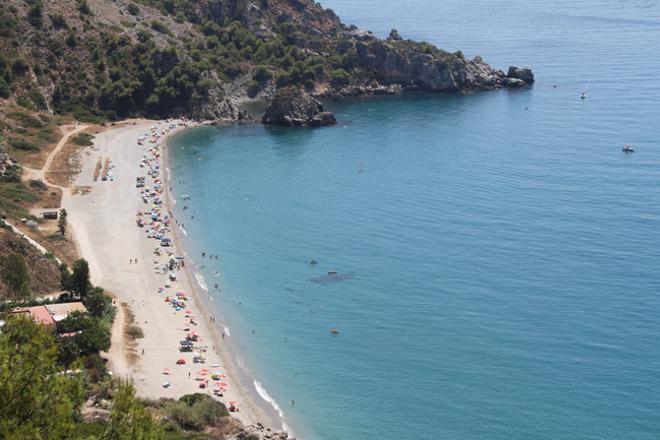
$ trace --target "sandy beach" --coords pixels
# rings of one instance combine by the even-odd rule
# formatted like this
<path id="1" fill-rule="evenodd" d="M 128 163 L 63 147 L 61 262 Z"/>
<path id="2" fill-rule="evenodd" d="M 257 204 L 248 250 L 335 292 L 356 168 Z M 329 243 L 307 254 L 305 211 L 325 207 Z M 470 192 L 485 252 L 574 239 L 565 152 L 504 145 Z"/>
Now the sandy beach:
<path id="1" fill-rule="evenodd" d="M 82 169 L 74 186 L 91 188 L 87 194 L 66 191 L 62 203 L 69 213 L 70 229 L 74 232 L 79 254 L 89 262 L 92 282 L 115 296 L 118 313 L 113 330 L 111 350 L 108 354 L 110 368 L 114 375 L 133 378 L 139 396 L 150 398 L 176 398 L 186 394 L 200 392 L 213 395 L 215 389 L 222 388 L 222 396 L 215 396 L 228 406 L 234 401 L 239 410 L 233 414 L 245 424 L 252 425 L 258 422 L 275 430 L 282 429 L 274 416 L 241 381 L 219 327 L 213 325 L 200 295 L 204 294 L 194 282 L 193 262 L 184 260 L 185 267 L 163 270 L 170 260 L 180 263 L 184 254 L 177 241 L 175 220 L 169 215 L 164 153 L 166 135 L 184 128 L 180 120 L 173 130 L 168 122 L 142 121 L 131 125 L 112 129 L 97 135 L 92 146 L 82 154 Z M 148 238 L 147 226 L 139 228 L 135 219 L 142 218 L 151 223 L 152 198 L 146 204 L 136 183 L 137 176 L 145 176 L 145 187 L 152 189 L 161 185 L 162 189 L 156 196 L 161 204 L 157 209 L 160 215 L 158 228 L 163 228 L 165 236 L 173 240 L 173 246 L 161 247 L 160 239 Z M 124 322 L 134 314 L 134 323 L 143 330 L 145 336 L 132 342 L 124 335 Z M 157 180 L 148 175 L 149 168 L 139 166 L 147 154 L 150 158 L 154 153 L 160 170 Z M 193 352 L 179 352 L 180 342 L 193 332 L 199 334 Z M 104 164 L 109 160 L 108 180 L 94 180 L 95 170 L 100 159 Z M 165 298 L 175 298 L 178 291 L 186 295 L 185 307 L 178 311 Z M 193 363 L 194 353 L 205 356 L 205 363 Z M 220 381 L 210 378 L 215 373 L 222 375 Z M 199 379 L 205 379 L 206 387 L 201 389 Z M 146 134 L 147 138 L 141 146 L 137 142 Z M 176 281 L 170 281 L 170 272 L 176 276 Z M 186 364 L 178 365 L 178 359 L 184 359 Z M 136 216 L 138 212 L 145 212 L 144 216 Z"/>

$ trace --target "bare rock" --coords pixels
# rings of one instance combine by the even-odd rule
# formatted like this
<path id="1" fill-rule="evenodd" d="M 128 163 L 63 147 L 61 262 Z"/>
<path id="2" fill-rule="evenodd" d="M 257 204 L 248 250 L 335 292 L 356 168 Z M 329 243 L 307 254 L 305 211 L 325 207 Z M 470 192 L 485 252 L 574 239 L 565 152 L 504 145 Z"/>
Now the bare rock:
<path id="1" fill-rule="evenodd" d="M 507 77 L 509 79 L 515 79 L 522 80 L 526 84 L 530 85 L 535 81 L 533 73 L 531 69 L 527 68 L 521 68 L 513 66 L 510 66 L 508 70 Z M 514 84 L 518 84 L 515 81 Z"/>
<path id="2" fill-rule="evenodd" d="M 396 29 L 392 29 L 389 34 L 388 38 L 386 39 L 393 41 L 400 41 L 404 39 L 401 37 Z"/>
<path id="3" fill-rule="evenodd" d="M 335 116 L 330 112 L 325 111 L 321 103 L 299 88 L 293 87 L 287 87 L 279 89 L 262 118 L 262 123 L 271 125 L 292 126 L 311 126 L 315 127 L 332 125 L 336 124 Z"/>

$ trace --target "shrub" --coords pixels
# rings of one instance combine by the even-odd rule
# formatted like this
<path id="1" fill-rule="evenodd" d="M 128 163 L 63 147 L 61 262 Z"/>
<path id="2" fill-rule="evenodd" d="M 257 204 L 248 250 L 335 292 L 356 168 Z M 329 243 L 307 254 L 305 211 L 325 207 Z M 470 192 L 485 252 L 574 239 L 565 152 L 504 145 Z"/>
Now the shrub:
<path id="1" fill-rule="evenodd" d="M 151 28 L 156 31 L 160 33 L 168 35 L 172 35 L 171 31 L 169 29 L 162 21 L 158 20 L 155 20 L 151 22 Z"/>
<path id="2" fill-rule="evenodd" d="M 47 185 L 41 180 L 37 180 L 31 179 L 29 182 L 29 186 L 34 189 L 38 190 L 43 191 L 47 190 Z"/>
<path id="3" fill-rule="evenodd" d="M 339 86 L 348 85 L 350 78 L 348 74 L 345 70 L 341 69 L 337 69 L 330 72 L 330 81 L 333 86 Z"/>
<path id="4" fill-rule="evenodd" d="M 18 59 L 15 59 L 11 66 L 12 73 L 18 76 L 22 76 L 23 75 L 27 72 L 29 67 L 28 66 L 27 62 L 21 58 L 16 58 Z"/>
<path id="5" fill-rule="evenodd" d="M 78 9 L 81 14 L 86 15 L 93 15 L 93 14 L 86 0 L 79 0 L 78 3 Z"/>
<path id="6" fill-rule="evenodd" d="M 144 335 L 143 331 L 139 326 L 135 325 L 131 325 L 127 330 L 127 333 L 130 338 L 135 339 L 139 339 L 144 337 Z"/>
<path id="7" fill-rule="evenodd" d="M 18 150 L 25 151 L 38 151 L 39 147 L 31 142 L 24 139 L 18 138 L 12 138 L 14 137 L 8 139 L 8 143 L 14 148 Z"/>
<path id="8" fill-rule="evenodd" d="M 210 426 L 216 425 L 221 418 L 230 415 L 225 405 L 213 399 L 207 395 L 198 393 L 181 396 L 178 402 L 172 402 L 166 407 L 166 412 L 171 419 L 178 424 L 180 428 L 187 430 L 194 430 L 198 431 Z"/>
<path id="9" fill-rule="evenodd" d="M 77 145 L 84 146 L 89 146 L 93 145 L 93 142 L 94 136 L 90 134 L 86 133 L 79 133 L 79 134 L 75 136 L 72 140 L 73 143 Z"/>
<path id="10" fill-rule="evenodd" d="M 68 25 L 63 15 L 58 13 L 59 14 L 53 14 L 49 15 L 49 17 L 53 26 L 57 29 L 64 29 L 68 28 Z"/>
<path id="11" fill-rule="evenodd" d="M 254 80 L 260 83 L 264 83 L 270 80 L 273 76 L 270 70 L 265 66 L 259 66 L 255 71 L 254 75 L 253 76 Z"/>
<path id="12" fill-rule="evenodd" d="M 131 15 L 136 16 L 140 15 L 140 10 L 138 6 L 133 3 L 130 3 L 127 8 L 128 11 Z"/>
<path id="13" fill-rule="evenodd" d="M 36 1 L 29 7 L 27 17 L 29 23 L 35 27 L 42 27 L 42 10 L 43 6 L 41 0 Z"/>
<path id="14" fill-rule="evenodd" d="M 8 98 L 11 94 L 11 90 L 8 84 L 5 79 L 1 76 L 0 77 L 0 98 Z"/>

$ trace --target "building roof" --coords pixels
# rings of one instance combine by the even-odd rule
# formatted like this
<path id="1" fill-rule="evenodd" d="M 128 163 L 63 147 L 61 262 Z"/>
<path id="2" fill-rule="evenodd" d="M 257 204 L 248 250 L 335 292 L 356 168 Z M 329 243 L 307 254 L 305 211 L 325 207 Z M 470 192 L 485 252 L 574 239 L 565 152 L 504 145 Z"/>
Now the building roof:
<path id="1" fill-rule="evenodd" d="M 70 303 L 51 304 L 44 306 L 52 316 L 55 321 L 58 322 L 67 317 L 71 313 L 75 311 L 86 312 L 87 310 L 85 306 L 80 302 L 74 302 Z"/>
<path id="2" fill-rule="evenodd" d="M 34 306 L 32 307 L 12 309 L 12 313 L 17 314 L 29 314 L 32 319 L 37 323 L 46 326 L 55 326 L 55 321 L 50 313 L 45 306 Z"/>

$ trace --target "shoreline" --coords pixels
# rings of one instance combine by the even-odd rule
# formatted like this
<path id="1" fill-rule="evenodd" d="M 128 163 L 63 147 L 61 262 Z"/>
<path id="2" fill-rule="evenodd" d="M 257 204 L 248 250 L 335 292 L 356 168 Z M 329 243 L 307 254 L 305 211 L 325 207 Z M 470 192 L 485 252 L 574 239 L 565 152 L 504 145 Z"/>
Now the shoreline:
<path id="1" fill-rule="evenodd" d="M 91 193 L 77 196 L 66 190 L 61 204 L 69 213 L 69 220 L 79 254 L 89 262 L 92 283 L 101 286 L 117 298 L 118 318 L 113 328 L 113 346 L 108 354 L 109 368 L 115 375 L 132 378 L 139 396 L 149 398 L 178 398 L 185 394 L 201 392 L 211 395 L 211 385 L 201 390 L 192 376 L 197 369 L 204 368 L 224 372 L 227 388 L 220 400 L 229 407 L 228 402 L 235 401 L 240 411 L 232 413 L 248 429 L 262 425 L 273 433 L 282 430 L 283 421 L 274 410 L 246 381 L 227 340 L 222 340 L 222 330 L 210 322 L 212 310 L 196 282 L 194 261 L 187 256 L 185 266 L 179 270 L 176 281 L 168 282 L 166 273 L 158 272 L 159 258 L 151 251 L 157 243 L 146 238 L 143 229 L 136 226 L 136 213 L 145 207 L 140 199 L 140 189 L 135 187 L 135 177 L 146 174 L 140 163 L 150 149 L 157 147 L 158 154 L 154 159 L 160 164 L 159 177 L 163 187 L 161 212 L 172 214 L 174 204 L 169 189 L 170 178 L 167 163 L 168 141 L 171 135 L 202 124 L 192 123 L 182 127 L 180 119 L 173 130 L 166 129 L 172 122 L 143 120 L 127 126 L 110 129 L 97 135 L 93 146 L 83 152 L 81 159 L 82 166 L 73 186 L 91 186 Z M 176 365 L 176 359 L 187 357 L 178 350 L 178 341 L 186 336 L 182 328 L 176 328 L 176 321 L 183 321 L 182 312 L 178 315 L 164 299 L 165 295 L 173 295 L 174 291 L 184 291 L 188 297 L 186 308 L 192 311 L 207 359 L 206 364 Z M 126 339 L 123 328 L 116 328 L 124 319 L 122 306 L 128 306 L 135 317 L 135 324 L 144 329 L 144 338 L 131 341 Z M 92 176 L 97 159 L 104 156 L 112 161 L 112 179 L 93 181 Z M 170 217 L 169 235 L 173 237 L 173 248 L 178 255 L 186 255 L 174 217 Z M 139 137 L 150 132 L 152 127 L 157 127 L 156 142 L 138 146 Z M 148 266 L 152 259 L 155 265 L 153 272 Z M 148 187 L 153 183 L 149 177 Z"/>
<path id="2" fill-rule="evenodd" d="M 276 403 L 267 400 L 256 388 L 256 384 L 262 384 L 254 377 L 243 366 L 239 365 L 239 350 L 234 346 L 226 319 L 222 310 L 217 310 L 220 314 L 221 319 L 216 321 L 218 325 L 211 325 L 213 338 L 219 354 L 227 366 L 227 371 L 234 375 L 234 379 L 246 392 L 251 400 L 263 401 L 263 405 L 256 404 L 256 406 L 264 410 L 265 416 L 271 423 L 260 420 L 261 423 L 272 428 L 272 422 L 278 421 L 280 425 L 274 429 L 280 429 L 293 436 L 290 428 L 286 423 L 279 407 L 275 408 Z M 211 311 L 215 312 L 219 306 L 212 298 L 203 275 L 197 271 L 198 267 L 194 260 L 187 251 L 184 242 L 187 235 L 178 225 L 174 225 L 172 232 L 174 239 L 174 247 L 190 261 L 195 267 L 185 266 L 183 269 L 190 283 L 195 300 L 203 305 L 201 309 L 205 319 L 208 323 Z M 198 124 L 171 133 L 164 138 L 161 146 L 165 191 L 164 191 L 167 209 L 173 219 L 177 217 L 173 211 L 176 199 L 172 193 L 170 161 L 169 156 L 170 142 L 173 135 L 182 133 L 190 129 L 197 128 L 205 124 Z M 203 281 L 207 288 L 203 288 L 199 283 Z M 227 334 L 226 338 L 221 337 L 223 333 Z"/>

